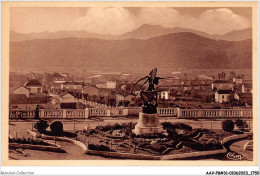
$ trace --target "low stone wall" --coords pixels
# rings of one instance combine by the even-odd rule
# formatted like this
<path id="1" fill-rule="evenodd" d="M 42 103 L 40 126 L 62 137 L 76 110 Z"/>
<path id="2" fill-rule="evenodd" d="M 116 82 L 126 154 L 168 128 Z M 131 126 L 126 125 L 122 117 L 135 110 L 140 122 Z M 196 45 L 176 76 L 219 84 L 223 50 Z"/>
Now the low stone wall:
<path id="1" fill-rule="evenodd" d="M 9 143 L 9 147 L 18 148 L 28 149 L 37 150 L 45 151 L 58 152 L 65 152 L 65 151 L 61 149 L 61 146 L 49 143 L 54 146 L 35 145 L 29 144 L 11 143 Z"/>
<path id="2" fill-rule="evenodd" d="M 244 144 L 244 150 L 253 151 L 253 141 L 251 140 L 252 141 L 248 141 L 248 142 Z"/>
<path id="3" fill-rule="evenodd" d="M 64 137 L 59 137 L 51 136 L 43 134 L 37 134 L 36 132 L 29 130 L 27 130 L 27 133 L 31 134 L 31 135 L 36 137 L 39 138 L 50 140 L 54 140 L 66 142 L 72 143 L 79 146 L 80 147 L 85 151 L 87 150 L 87 146 L 83 143 L 79 141 L 71 139 Z"/>
<path id="4" fill-rule="evenodd" d="M 223 139 L 222 142 L 223 145 L 228 142 L 230 142 L 234 140 L 237 140 L 249 137 L 250 136 L 254 133 L 250 132 L 244 134 L 238 135 L 229 136 Z"/>
<path id="5" fill-rule="evenodd" d="M 86 152 L 84 153 L 91 155 L 96 155 L 105 157 L 125 159 L 129 159 L 146 160 L 159 160 L 162 158 L 159 156 L 141 155 L 141 154 L 124 153 L 116 152 L 100 151 L 94 150 L 86 150 Z"/>
<path id="6" fill-rule="evenodd" d="M 162 156 L 162 158 L 160 159 L 165 160 L 183 159 L 197 157 L 209 156 L 218 154 L 222 154 L 227 152 L 227 149 L 223 148 L 225 149 L 216 150 L 204 151 L 196 152 L 186 153 L 180 154 L 168 155 Z"/>
<path id="7" fill-rule="evenodd" d="M 207 156 L 213 155 L 226 153 L 227 151 L 227 149 L 223 148 L 225 149 L 207 151 L 199 152 L 194 152 L 182 154 L 167 155 L 163 156 L 158 156 L 146 155 L 127 153 L 114 152 L 100 151 L 92 150 L 88 150 L 84 153 L 91 155 L 96 155 L 105 157 L 129 159 L 146 160 L 173 160 L 190 158 L 194 157 Z"/>

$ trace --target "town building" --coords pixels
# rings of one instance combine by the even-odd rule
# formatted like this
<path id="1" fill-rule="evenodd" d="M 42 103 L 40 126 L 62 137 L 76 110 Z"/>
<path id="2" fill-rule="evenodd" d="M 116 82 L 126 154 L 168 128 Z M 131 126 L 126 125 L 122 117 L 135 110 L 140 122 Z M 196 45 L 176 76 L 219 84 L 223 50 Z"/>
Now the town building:
<path id="1" fill-rule="evenodd" d="M 124 101 L 124 95 L 121 93 L 116 93 L 116 102 L 117 106 L 120 102 Z"/>
<path id="2" fill-rule="evenodd" d="M 252 102 L 252 93 L 235 93 L 234 98 L 235 99 L 241 102 L 242 103 L 246 104 L 250 104 L 251 106 Z"/>
<path id="3" fill-rule="evenodd" d="M 135 106 L 135 101 L 137 97 L 134 93 L 129 93 L 122 91 L 118 92 L 116 94 L 116 103 L 117 105 L 128 106 Z"/>
<path id="4" fill-rule="evenodd" d="M 99 94 L 99 89 L 94 85 L 87 85 L 89 86 L 85 86 L 82 90 L 83 95 L 84 94 L 88 94 L 90 96 L 98 96 Z"/>
<path id="5" fill-rule="evenodd" d="M 124 73 L 123 75 L 122 73 L 120 79 L 123 80 L 130 80 L 131 78 L 131 74 Z"/>
<path id="6" fill-rule="evenodd" d="M 112 89 L 103 88 L 99 88 L 98 91 L 98 96 L 101 97 L 107 97 L 112 93 L 111 90 Z"/>
<path id="7" fill-rule="evenodd" d="M 68 81 L 66 82 L 61 84 L 61 89 L 67 91 L 82 92 L 82 90 L 84 86 L 84 82 L 82 81 Z"/>
<path id="8" fill-rule="evenodd" d="M 48 108 L 50 105 L 50 97 L 48 96 L 34 96 L 26 97 L 26 95 L 22 94 L 10 94 L 9 96 L 9 100 L 10 108 L 13 109 L 20 109 L 24 110 L 29 109 L 35 109 L 38 104 L 41 108 Z"/>
<path id="9" fill-rule="evenodd" d="M 233 91 L 231 90 L 216 90 L 215 95 L 215 102 L 220 103 L 227 103 L 231 101 L 233 97 Z"/>
<path id="10" fill-rule="evenodd" d="M 24 86 L 20 86 L 22 87 L 19 87 L 14 90 L 13 91 L 12 93 L 16 95 L 25 95 L 25 97 L 29 97 L 30 91 L 29 89 Z"/>
<path id="11" fill-rule="evenodd" d="M 243 83 L 243 78 L 240 76 L 236 76 L 238 77 L 233 77 L 233 82 L 238 85 L 244 84 Z"/>
<path id="12" fill-rule="evenodd" d="M 115 89 L 116 87 L 116 81 L 107 81 L 106 84 L 106 88 L 109 89 Z"/>
<path id="13" fill-rule="evenodd" d="M 225 80 L 215 80 L 215 81 L 211 83 L 211 86 L 212 90 L 234 90 L 234 85 L 231 81 Z"/>
<path id="14" fill-rule="evenodd" d="M 67 92 L 63 92 L 60 96 L 60 100 L 62 100 L 59 102 L 64 103 L 69 103 L 67 102 L 71 103 L 78 102 L 78 99 L 71 93 Z"/>
<path id="15" fill-rule="evenodd" d="M 70 74 L 69 76 L 69 73 L 60 73 L 60 75 L 66 78 L 69 78 Z"/>
<path id="16" fill-rule="evenodd" d="M 252 83 L 244 83 L 242 86 L 242 93 L 252 93 Z"/>
<path id="17" fill-rule="evenodd" d="M 129 102 L 128 106 L 135 106 L 136 95 L 131 93 L 129 93 L 125 95 L 124 100 L 124 101 Z"/>
<path id="18" fill-rule="evenodd" d="M 169 91 L 167 90 L 163 90 L 165 91 L 161 91 L 159 95 L 160 95 L 159 98 L 162 99 L 168 100 L 169 98 Z"/>
<path id="19" fill-rule="evenodd" d="M 28 90 L 29 88 L 30 94 L 42 94 L 43 92 L 42 84 L 36 79 L 30 79 L 24 84 L 24 88 L 25 86 Z"/>
<path id="20" fill-rule="evenodd" d="M 63 109 L 80 109 L 84 108 L 84 106 L 80 101 L 80 100 L 79 96 L 76 96 L 76 94 L 71 92 L 63 92 L 60 96 L 60 108 Z"/>
<path id="21" fill-rule="evenodd" d="M 96 83 L 95 86 L 100 89 L 106 89 L 107 87 L 106 83 L 102 82 L 104 83 Z"/>
<path id="22" fill-rule="evenodd" d="M 53 77 L 53 81 L 66 81 L 67 77 L 64 76 L 60 74 L 55 72 L 54 74 L 53 72 L 53 76 L 51 77 Z"/>

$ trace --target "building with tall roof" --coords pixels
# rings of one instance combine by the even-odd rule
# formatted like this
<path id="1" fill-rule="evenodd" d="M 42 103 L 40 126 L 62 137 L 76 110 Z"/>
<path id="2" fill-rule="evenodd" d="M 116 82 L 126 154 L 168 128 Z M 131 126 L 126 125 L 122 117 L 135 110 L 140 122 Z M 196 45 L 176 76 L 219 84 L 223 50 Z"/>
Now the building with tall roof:
<path id="1" fill-rule="evenodd" d="M 252 93 L 252 83 L 244 83 L 242 86 L 242 93 Z"/>
<path id="2" fill-rule="evenodd" d="M 233 97 L 233 91 L 231 90 L 216 90 L 215 95 L 215 102 L 220 103 L 226 103 L 230 102 Z"/>
<path id="3" fill-rule="evenodd" d="M 19 87 L 12 91 L 14 92 L 11 92 L 15 95 L 26 95 L 24 96 L 29 97 L 30 91 L 27 87 L 23 86 L 21 86 Z"/>
<path id="4" fill-rule="evenodd" d="M 85 87 L 84 87 L 82 91 L 83 94 L 87 94 L 91 96 L 98 96 L 99 94 L 99 89 L 94 85 L 89 85 Z"/>
<path id="5" fill-rule="evenodd" d="M 234 90 L 234 85 L 231 81 L 225 80 L 215 80 L 214 83 L 213 81 L 211 85 L 212 89 L 213 90 Z"/>
<path id="6" fill-rule="evenodd" d="M 24 88 L 25 86 L 28 90 L 29 88 L 30 94 L 39 94 L 43 93 L 43 88 L 41 83 L 36 79 L 28 79 L 28 81 L 24 84 Z"/>
<path id="7" fill-rule="evenodd" d="M 64 90 L 69 91 L 82 92 L 82 90 L 84 86 L 84 82 L 82 81 L 68 81 L 61 84 L 61 89 Z"/>

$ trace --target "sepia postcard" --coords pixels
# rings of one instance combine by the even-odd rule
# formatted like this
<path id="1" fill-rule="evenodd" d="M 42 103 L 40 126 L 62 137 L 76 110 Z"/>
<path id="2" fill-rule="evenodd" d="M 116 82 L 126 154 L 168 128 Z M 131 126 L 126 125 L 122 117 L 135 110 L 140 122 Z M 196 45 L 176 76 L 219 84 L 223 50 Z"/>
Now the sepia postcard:
<path id="1" fill-rule="evenodd" d="M 2 2 L 2 98 L 1 103 L 2 115 L 2 164 L 6 166 L 176 166 L 256 166 L 258 162 L 258 72 L 257 2 L 121 2 Z"/>

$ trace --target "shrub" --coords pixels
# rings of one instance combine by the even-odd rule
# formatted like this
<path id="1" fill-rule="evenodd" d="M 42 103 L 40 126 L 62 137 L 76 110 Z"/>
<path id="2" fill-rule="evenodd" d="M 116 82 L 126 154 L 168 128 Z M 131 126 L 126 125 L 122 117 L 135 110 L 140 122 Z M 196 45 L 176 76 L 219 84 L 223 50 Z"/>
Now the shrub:
<path id="1" fill-rule="evenodd" d="M 88 134 L 93 135 L 93 134 L 97 134 L 98 132 L 96 130 L 92 129 L 90 130 L 89 130 Z"/>
<path id="2" fill-rule="evenodd" d="M 102 131 L 106 132 L 104 131 L 108 131 L 113 129 L 111 125 L 107 125 L 103 126 L 98 126 L 97 125 L 96 130 Z"/>
<path id="3" fill-rule="evenodd" d="M 222 129 L 227 132 L 232 132 L 234 129 L 234 122 L 231 120 L 224 120 L 222 123 Z"/>
<path id="4" fill-rule="evenodd" d="M 41 120 L 37 122 L 34 126 L 34 127 L 37 131 L 41 133 L 45 133 L 47 128 L 49 127 L 49 126 L 48 122 L 44 120 Z"/>
<path id="5" fill-rule="evenodd" d="M 151 133 L 152 134 L 147 133 L 149 134 L 142 134 L 136 135 L 137 138 L 141 138 L 150 139 L 162 138 L 167 137 L 163 134 L 159 133 L 153 133 L 155 134 Z"/>
<path id="6" fill-rule="evenodd" d="M 195 150 L 202 151 L 214 150 L 221 149 L 223 148 L 222 144 L 218 141 L 214 139 L 213 139 L 211 140 L 210 140 L 205 143 L 201 143 L 193 141 L 185 141 L 183 142 L 185 146 L 189 147 Z"/>
<path id="7" fill-rule="evenodd" d="M 221 142 L 214 139 L 211 140 L 207 142 L 207 143 L 203 145 L 203 150 L 213 150 L 222 149 L 223 147 L 221 143 L 219 143 Z"/>
<path id="8" fill-rule="evenodd" d="M 182 123 L 178 123 L 176 124 L 179 129 L 182 129 L 190 131 L 192 130 L 192 127 L 189 125 Z"/>
<path id="9" fill-rule="evenodd" d="M 157 152 L 161 153 L 167 149 L 167 146 L 166 145 L 154 144 L 152 145 L 147 145 L 146 149 L 147 148 L 153 150 Z"/>
<path id="10" fill-rule="evenodd" d="M 62 122 L 58 121 L 55 121 L 51 123 L 50 128 L 52 132 L 54 135 L 58 135 L 58 136 L 62 134 L 63 132 L 63 126 Z"/>
<path id="11" fill-rule="evenodd" d="M 192 131 L 192 127 L 189 125 L 182 123 L 175 123 L 173 124 L 169 122 L 165 122 L 163 123 L 162 124 L 163 128 L 168 131 L 166 132 L 170 135 L 169 136 L 177 135 L 176 129 L 181 129 L 189 131 Z"/>
<path id="12" fill-rule="evenodd" d="M 192 130 L 192 127 L 189 125 L 182 123 L 175 123 L 173 124 L 169 122 L 166 122 L 162 123 L 163 128 L 168 128 L 177 129 L 175 128 L 180 129 L 182 129 L 190 131 Z"/>
<path id="13" fill-rule="evenodd" d="M 204 145 L 198 142 L 192 141 L 183 141 L 183 144 L 187 147 L 192 148 L 194 150 L 203 151 L 204 150 L 203 146 Z"/>
<path id="14" fill-rule="evenodd" d="M 105 132 L 110 130 L 114 130 L 127 129 L 133 129 L 135 125 L 134 123 L 130 122 L 131 123 L 127 123 L 119 124 L 117 123 L 113 125 L 97 126 L 95 129 L 99 131 L 103 131 Z"/>
<path id="15" fill-rule="evenodd" d="M 45 142 L 39 139 L 25 138 L 9 138 L 9 142 L 12 143 L 26 144 L 37 145 L 41 145 L 50 146 L 51 144 Z"/>
<path id="16" fill-rule="evenodd" d="M 163 128 L 173 128 L 173 124 L 169 122 L 163 122 L 162 124 Z"/>
<path id="17" fill-rule="evenodd" d="M 235 124 L 240 130 L 245 131 L 246 131 L 247 128 L 248 130 L 248 126 L 247 122 L 240 119 L 239 119 L 235 121 Z"/>

